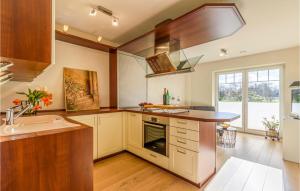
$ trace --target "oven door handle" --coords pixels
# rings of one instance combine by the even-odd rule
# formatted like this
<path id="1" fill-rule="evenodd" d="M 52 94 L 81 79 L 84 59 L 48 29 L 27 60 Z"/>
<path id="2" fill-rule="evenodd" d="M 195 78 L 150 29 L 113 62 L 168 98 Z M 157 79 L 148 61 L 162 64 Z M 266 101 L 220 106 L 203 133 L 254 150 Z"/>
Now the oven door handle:
<path id="1" fill-rule="evenodd" d="M 162 129 L 166 128 L 165 127 L 165 125 L 157 125 L 150 123 L 144 122 L 144 126 L 146 124 L 147 125 L 155 127 Z"/>

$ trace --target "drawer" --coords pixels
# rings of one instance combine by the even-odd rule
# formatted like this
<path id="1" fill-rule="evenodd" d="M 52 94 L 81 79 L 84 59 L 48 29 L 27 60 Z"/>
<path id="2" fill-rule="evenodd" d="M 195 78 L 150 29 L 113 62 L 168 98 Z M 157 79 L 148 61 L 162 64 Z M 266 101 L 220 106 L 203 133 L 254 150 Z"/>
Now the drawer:
<path id="1" fill-rule="evenodd" d="M 199 152 L 199 143 L 195 141 L 190 140 L 181 138 L 180 137 L 170 136 L 170 144 L 174 144 L 173 145 L 188 149 L 196 152 Z"/>
<path id="2" fill-rule="evenodd" d="M 195 183 L 199 183 L 197 182 L 198 170 L 198 153 L 182 148 L 176 146 L 170 145 L 170 155 L 169 166 L 169 170 Z"/>
<path id="3" fill-rule="evenodd" d="M 173 136 L 182 138 L 194 141 L 199 141 L 199 132 L 195 131 L 188 130 L 183 128 L 171 127 L 170 128 L 170 135 Z"/>
<path id="4" fill-rule="evenodd" d="M 168 169 L 169 163 L 169 158 L 165 156 L 159 154 L 143 148 L 143 158 L 153 163 L 166 169 Z"/>
<path id="5" fill-rule="evenodd" d="M 199 131 L 199 122 L 197 121 L 187 120 L 175 118 L 171 118 L 170 121 L 170 126 L 176 127 L 183 128 L 195 131 Z"/>

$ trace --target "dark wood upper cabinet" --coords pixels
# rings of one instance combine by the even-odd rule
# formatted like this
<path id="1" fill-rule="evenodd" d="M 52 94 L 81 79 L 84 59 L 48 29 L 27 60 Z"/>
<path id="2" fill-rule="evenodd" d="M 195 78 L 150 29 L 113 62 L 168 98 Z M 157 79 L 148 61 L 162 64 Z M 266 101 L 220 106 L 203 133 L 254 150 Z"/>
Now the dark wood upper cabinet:
<path id="1" fill-rule="evenodd" d="M 1 45 L 0 50 L 1 61 L 7 61 L 15 63 L 9 70 L 14 73 L 13 76 L 15 81 L 31 81 L 44 70 L 47 66 L 51 64 L 51 58 L 52 26 L 52 0 L 1 0 L 0 22 L 1 24 Z"/>
<path id="2" fill-rule="evenodd" d="M 183 49 L 229 36 L 233 34 L 246 24 L 234 3 L 208 3 L 210 4 L 205 4 L 196 9 L 189 12 L 173 20 L 169 20 L 159 25 L 153 30 L 117 48 L 120 50 L 144 57 L 153 56 L 154 52 L 155 41 L 166 38 L 172 39 L 180 41 L 180 49 Z"/>

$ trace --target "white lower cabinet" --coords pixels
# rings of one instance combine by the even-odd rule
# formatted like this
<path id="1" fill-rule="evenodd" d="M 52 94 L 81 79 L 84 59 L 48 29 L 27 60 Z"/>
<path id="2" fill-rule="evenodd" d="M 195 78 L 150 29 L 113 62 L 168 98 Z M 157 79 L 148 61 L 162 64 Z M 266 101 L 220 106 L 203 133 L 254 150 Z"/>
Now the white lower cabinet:
<path id="1" fill-rule="evenodd" d="M 118 152 L 123 150 L 123 113 L 121 112 L 117 112 L 115 113 L 99 114 L 98 117 L 98 158 Z"/>
<path id="2" fill-rule="evenodd" d="M 127 113 L 127 144 L 134 147 L 142 149 L 143 133 L 143 127 L 142 118 L 142 114 L 134 113 Z"/>
<path id="3" fill-rule="evenodd" d="M 123 112 L 118 112 L 114 113 L 109 113 L 103 114 L 72 116 L 68 118 L 79 122 L 86 125 L 93 127 L 93 158 L 94 160 L 123 150 Z"/>
<path id="4" fill-rule="evenodd" d="M 97 119 L 97 115 L 82 115 L 78 116 L 75 116 L 67 117 L 75 121 L 77 121 L 81 123 L 92 127 L 93 129 L 93 158 L 94 160 L 98 158 L 98 136 Z"/>
<path id="5" fill-rule="evenodd" d="M 194 182 L 197 182 L 198 161 L 198 153 L 179 147 L 172 145 L 170 145 L 169 162 L 169 169 L 173 172 L 185 178 Z"/>

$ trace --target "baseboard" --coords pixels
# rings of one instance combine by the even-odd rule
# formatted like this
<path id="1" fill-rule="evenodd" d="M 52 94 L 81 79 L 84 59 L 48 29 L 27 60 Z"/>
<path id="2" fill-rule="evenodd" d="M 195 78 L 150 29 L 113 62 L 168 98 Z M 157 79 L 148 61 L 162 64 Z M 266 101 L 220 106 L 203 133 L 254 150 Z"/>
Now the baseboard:
<path id="1" fill-rule="evenodd" d="M 100 158 L 93 160 L 94 163 L 101 161 L 105 159 L 113 157 L 122 153 L 125 153 L 126 151 L 127 150 L 123 150 L 115 153 L 113 153 L 109 155 L 104 156 Z"/>

